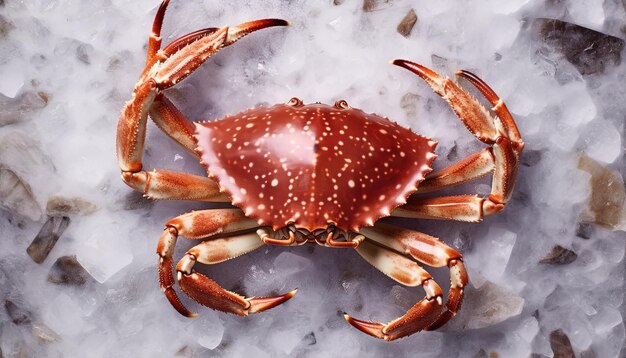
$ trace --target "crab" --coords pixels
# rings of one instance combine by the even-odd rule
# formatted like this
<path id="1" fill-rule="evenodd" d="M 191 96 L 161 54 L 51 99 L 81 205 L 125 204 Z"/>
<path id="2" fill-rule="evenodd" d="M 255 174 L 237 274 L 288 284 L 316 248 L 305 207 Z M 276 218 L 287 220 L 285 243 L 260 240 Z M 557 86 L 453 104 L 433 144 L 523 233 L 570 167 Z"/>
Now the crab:
<path id="1" fill-rule="evenodd" d="M 476 87 L 492 106 L 491 112 L 453 81 L 421 65 L 405 60 L 393 60 L 393 64 L 415 73 L 446 101 L 470 132 L 488 147 L 460 161 L 431 173 L 437 142 L 378 115 L 366 113 L 341 100 L 333 104 L 305 104 L 296 97 L 284 104 L 251 109 L 219 120 L 194 123 L 188 120 L 167 97 L 164 91 L 184 79 L 218 51 L 257 30 L 290 24 L 280 19 L 257 20 L 231 27 L 207 28 L 184 35 L 161 49 L 161 28 L 169 0 L 164 0 L 157 11 L 148 45 L 146 64 L 134 89 L 132 99 L 123 106 L 117 129 L 117 156 L 123 182 L 151 199 L 186 200 L 232 203 L 230 208 L 201 210 L 180 215 L 167 222 L 157 246 L 160 285 L 167 299 L 178 312 L 188 318 L 196 315 L 185 307 L 174 288 L 176 281 L 184 293 L 200 304 L 216 310 L 243 316 L 272 308 L 294 297 L 296 290 L 278 296 L 248 298 L 227 290 L 193 268 L 197 264 L 216 264 L 247 253 L 265 245 L 292 246 L 314 243 L 325 247 L 354 249 L 368 262 L 395 281 L 406 286 L 423 286 L 426 295 L 402 316 L 386 324 L 360 320 L 345 314 L 345 319 L 356 328 L 370 335 L 387 340 L 394 340 L 422 330 L 433 330 L 445 324 L 459 311 L 468 279 L 461 254 L 433 236 L 381 222 L 381 217 L 396 217 L 477 222 L 502 210 L 511 196 L 524 143 L 511 114 L 504 103 L 486 83 L 469 71 L 456 71 L 458 75 Z M 142 160 L 148 116 L 170 137 L 199 159 L 206 169 L 208 177 L 164 170 L 143 170 Z M 419 194 L 450 188 L 491 173 L 493 177 L 490 195 L 486 197 L 471 195 L 424 197 Z M 451 284 L 445 304 L 442 289 L 420 264 L 449 268 Z M 203 240 L 187 251 L 174 268 L 173 253 L 178 236 Z"/>

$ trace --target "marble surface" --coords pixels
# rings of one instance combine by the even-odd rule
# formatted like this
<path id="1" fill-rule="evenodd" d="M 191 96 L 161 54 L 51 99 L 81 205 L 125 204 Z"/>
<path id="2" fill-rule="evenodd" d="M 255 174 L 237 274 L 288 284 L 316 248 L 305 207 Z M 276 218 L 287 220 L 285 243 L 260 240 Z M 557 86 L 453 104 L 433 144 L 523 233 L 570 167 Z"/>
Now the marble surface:
<path id="1" fill-rule="evenodd" d="M 119 111 L 130 95 L 144 61 L 147 39 L 158 0 L 73 1 L 69 0 L 0 0 L 0 304 L 0 348 L 2 357 L 128 357 L 160 356 L 280 357 L 377 356 L 384 357 L 619 357 L 624 345 L 624 174 L 626 67 L 622 62 L 626 3 L 617 0 L 507 1 L 419 1 L 394 0 L 258 1 L 173 0 L 164 25 L 165 42 L 199 28 L 235 24 L 257 18 L 276 17 L 291 20 L 292 27 L 263 30 L 218 53 L 190 77 L 167 93 L 191 120 L 215 119 L 253 106 L 285 102 L 295 95 L 307 102 L 333 103 L 342 98 L 353 106 L 388 117 L 440 142 L 436 168 L 460 159 L 484 146 L 469 134 L 447 105 L 414 75 L 387 62 L 397 57 L 412 60 L 452 77 L 456 69 L 468 69 L 482 77 L 504 99 L 516 119 L 526 144 L 515 192 L 506 210 L 477 224 L 430 221 L 402 222 L 406 226 L 437 236 L 463 253 L 471 282 L 462 312 L 442 331 L 423 332 L 390 344 L 362 334 L 343 321 L 343 310 L 359 318 L 387 321 L 399 316 L 424 295 L 420 288 L 404 288 L 372 268 L 351 250 L 333 250 L 309 245 L 297 248 L 266 247 L 232 261 L 201 269 L 222 285 L 248 295 L 264 295 L 300 288 L 295 298 L 274 310 L 244 318 L 218 313 L 184 300 L 200 317 L 186 320 L 171 309 L 157 282 L 155 245 L 167 219 L 207 204 L 188 202 L 151 202 L 122 184 L 115 156 L 115 131 Z M 146 168 L 162 168 L 202 174 L 202 166 L 150 123 L 144 164 Z M 487 194 L 490 182 L 486 178 L 451 192 Z M 194 243 L 181 238 L 175 255 L 178 259 Z M 430 269 L 444 288 L 448 288 L 446 270 Z"/>

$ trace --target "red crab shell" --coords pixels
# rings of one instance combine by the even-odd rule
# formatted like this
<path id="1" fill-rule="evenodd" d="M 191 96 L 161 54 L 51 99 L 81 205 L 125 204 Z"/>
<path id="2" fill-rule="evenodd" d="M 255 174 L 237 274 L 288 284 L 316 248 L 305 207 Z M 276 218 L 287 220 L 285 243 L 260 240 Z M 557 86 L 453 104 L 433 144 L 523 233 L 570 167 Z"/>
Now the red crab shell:
<path id="1" fill-rule="evenodd" d="M 221 190 L 231 198 L 233 204 L 241 208 L 247 216 L 256 219 L 260 225 L 270 226 L 275 230 L 290 224 L 311 231 L 333 225 L 342 230 L 357 230 L 363 226 L 371 226 L 377 219 L 389 215 L 392 209 L 404 203 L 431 168 L 436 142 L 419 135 L 385 118 L 350 107 L 343 101 L 339 101 L 333 106 L 322 104 L 305 104 L 294 98 L 290 103 L 252 109 L 217 121 L 196 123 L 197 150 L 210 177 L 218 182 Z"/>

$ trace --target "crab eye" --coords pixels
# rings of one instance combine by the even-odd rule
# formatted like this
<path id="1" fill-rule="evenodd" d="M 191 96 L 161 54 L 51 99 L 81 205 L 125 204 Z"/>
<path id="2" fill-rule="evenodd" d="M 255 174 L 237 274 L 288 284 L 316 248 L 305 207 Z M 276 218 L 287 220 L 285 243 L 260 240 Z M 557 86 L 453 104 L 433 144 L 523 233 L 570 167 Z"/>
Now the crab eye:
<path id="1" fill-rule="evenodd" d="M 350 109 L 350 107 L 348 103 L 344 100 L 340 100 L 336 102 L 335 105 L 336 108 L 345 109 Z"/>
<path id="2" fill-rule="evenodd" d="M 292 97 L 287 103 L 287 105 L 292 106 L 301 106 L 303 105 L 303 101 L 296 97 Z"/>

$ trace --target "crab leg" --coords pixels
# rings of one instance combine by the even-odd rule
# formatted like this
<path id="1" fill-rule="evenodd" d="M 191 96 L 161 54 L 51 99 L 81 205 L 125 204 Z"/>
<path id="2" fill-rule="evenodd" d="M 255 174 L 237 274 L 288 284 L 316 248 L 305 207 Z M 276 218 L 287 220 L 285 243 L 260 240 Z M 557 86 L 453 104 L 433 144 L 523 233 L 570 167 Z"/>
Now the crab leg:
<path id="1" fill-rule="evenodd" d="M 197 156 L 195 149 L 196 142 L 193 136 L 195 128 L 192 122 L 187 119 L 163 93 L 159 93 L 156 97 L 150 109 L 149 115 L 158 127 L 166 133 L 171 138 L 177 142 L 184 148 L 193 154 Z M 154 56 L 152 65 L 158 61 L 166 61 L 169 55 L 202 38 L 220 29 L 217 28 L 207 28 L 190 33 L 180 37 L 168 45 L 164 50 L 159 52 Z M 149 69 L 148 65 L 145 70 Z"/>
<path id="2" fill-rule="evenodd" d="M 222 48 L 235 42 L 250 32 L 267 27 L 286 25 L 286 20 L 270 20 L 252 21 L 232 28 L 224 27 L 210 33 L 191 37 L 196 40 L 190 42 L 180 48 L 177 46 L 167 47 L 162 51 L 153 56 L 154 64 L 147 65 L 139 80 L 133 94 L 133 99 L 124 106 L 118 123 L 117 142 L 118 159 L 120 167 L 123 171 L 135 172 L 140 170 L 142 166 L 141 160 L 144 146 L 146 123 L 148 113 L 157 95 L 162 91 L 172 86 L 189 75 L 210 57 Z"/>
<path id="3" fill-rule="evenodd" d="M 145 141 L 146 125 L 148 114 L 152 115 L 159 127 L 186 149 L 193 152 L 195 145 L 192 135 L 194 126 L 160 93 L 189 75 L 210 57 L 224 47 L 232 44 L 249 33 L 268 27 L 289 25 L 287 21 L 276 19 L 258 20 L 230 27 L 204 29 L 182 36 L 160 51 L 161 41 L 160 33 L 166 9 L 170 1 L 164 0 L 156 14 L 149 42 L 146 66 L 140 77 L 133 93 L 133 98 L 125 104 L 119 119 L 117 130 L 117 157 L 124 181 L 133 188 L 155 198 L 207 200 L 215 200 L 214 189 L 217 185 L 208 179 L 201 180 L 197 177 L 180 173 L 164 172 L 159 176 L 142 170 L 142 159 Z M 191 183 L 193 185 L 207 184 L 210 188 L 198 191 L 183 187 Z M 149 184 L 165 190 L 156 195 L 149 192 Z M 200 192 L 195 197 L 189 192 Z"/>
<path id="4" fill-rule="evenodd" d="M 421 285 L 427 280 L 432 279 L 431 275 L 415 262 L 397 253 L 373 244 L 371 241 L 365 240 L 355 249 L 364 259 L 383 273 L 401 284 L 411 287 L 415 287 Z"/>
<path id="5" fill-rule="evenodd" d="M 263 298 L 253 298 L 247 299 L 232 292 L 225 290 L 205 276 L 191 270 L 196 261 L 207 264 L 219 263 L 257 249 L 263 245 L 263 241 L 254 233 L 243 233 L 205 241 L 189 250 L 177 266 L 179 281 L 182 290 L 199 303 L 212 308 L 231 313 L 243 315 L 262 311 L 275 306 L 291 298 L 296 293 L 293 291 L 282 296 Z M 161 287 L 169 301 L 178 312 L 187 317 L 193 317 L 197 314 L 191 312 L 184 306 L 173 288 L 174 281 L 172 256 L 177 239 L 179 235 L 194 239 L 239 232 L 258 227 L 256 221 L 245 217 L 244 213 L 238 209 L 218 209 L 198 211 L 185 214 L 168 221 L 157 247 L 157 252 L 160 257 L 159 272 Z"/>
<path id="6" fill-rule="evenodd" d="M 392 211 L 391 216 L 411 218 L 430 219 L 440 219 L 470 222 L 478 222 L 482 220 L 484 215 L 492 215 L 499 212 L 504 208 L 504 204 L 497 204 L 488 199 L 482 198 L 476 195 L 460 195 L 458 196 L 452 196 L 429 198 L 410 198 L 408 203 L 397 208 Z"/>
<path id="7" fill-rule="evenodd" d="M 446 100 L 470 132 L 483 142 L 493 146 L 485 151 L 478 153 L 435 174 L 424 181 L 424 191 L 432 191 L 459 184 L 483 175 L 493 170 L 492 189 L 488 199 L 497 204 L 505 204 L 511 196 L 519 164 L 519 157 L 524 146 L 522 139 L 512 116 L 503 102 L 487 84 L 475 75 L 467 71 L 457 71 L 458 75 L 466 79 L 475 86 L 493 106 L 492 110 L 498 115 L 493 118 L 484 106 L 448 78 L 442 78 L 431 70 L 418 64 L 403 60 L 395 60 L 391 63 L 407 69 L 416 74 L 426 81 L 436 93 Z"/>
<path id="8" fill-rule="evenodd" d="M 180 145 L 196 156 L 198 155 L 195 150 L 196 142 L 193 136 L 195 128 L 192 122 L 187 119 L 163 93 L 158 93 L 149 111 L 150 116 L 157 126 Z M 148 59 L 148 63 L 144 71 L 144 75 L 157 61 L 166 61 L 171 54 L 173 54 L 196 41 L 217 31 L 219 28 L 207 28 L 190 33 L 180 37 L 168 45 L 161 51 L 155 53 L 152 57 Z"/>
<path id="9" fill-rule="evenodd" d="M 154 64 L 153 58 L 154 59 L 161 47 L 162 38 L 161 37 L 161 31 L 165 13 L 169 4 L 169 0 L 163 0 L 158 9 L 153 22 L 152 31 L 149 39 L 146 60 L 146 66 Z M 214 32 L 218 28 L 207 28 L 187 34 L 181 37 L 167 46 L 173 48 L 174 52 L 202 36 L 198 35 Z"/>
<path id="10" fill-rule="evenodd" d="M 164 17 L 166 11 L 169 4 L 169 0 L 163 0 L 158 9 L 153 24 L 152 31 L 149 38 L 147 51 L 146 64 L 149 64 L 151 60 L 160 48 L 162 39 L 161 36 L 161 30 Z"/>
<path id="11" fill-rule="evenodd" d="M 247 221 L 243 212 L 237 209 L 218 209 L 214 210 L 206 210 L 193 212 L 181 215 L 167 222 L 164 231 L 160 238 L 157 248 L 157 253 L 160 257 L 159 264 L 159 275 L 161 288 L 170 302 L 178 312 L 187 317 L 194 317 L 195 314 L 187 310 L 184 306 L 173 288 L 175 282 L 173 272 L 173 261 L 172 257 L 178 236 L 182 235 L 189 238 L 198 238 L 236 231 L 243 230 L 247 228 L 257 226 Z"/>
<path id="12" fill-rule="evenodd" d="M 504 204 L 509 201 L 512 193 L 519 165 L 519 156 L 523 147 L 523 143 L 516 143 L 505 137 L 499 137 L 493 147 L 496 164 L 492 181 L 492 188 L 489 198 L 492 202 Z"/>
<path id="13" fill-rule="evenodd" d="M 426 178 L 426 180 L 419 185 L 418 193 L 430 192 L 439 190 L 462 184 L 468 181 L 473 180 L 493 171 L 492 188 L 489 199 L 495 203 L 504 204 L 509 200 L 512 193 L 519 165 L 519 157 L 523 147 L 523 143 L 512 141 L 505 137 L 499 136 L 494 145 L 441 170 Z"/>
<path id="14" fill-rule="evenodd" d="M 247 218 L 241 209 L 214 209 L 195 211 L 181 215 L 167 222 L 165 226 L 176 230 L 178 234 L 189 239 L 200 239 L 216 235 L 230 233 L 255 228 L 259 226 L 254 219 Z"/>
<path id="15" fill-rule="evenodd" d="M 157 61 L 153 67 L 147 66 L 139 80 L 154 80 L 158 89 L 163 90 L 173 86 L 187 77 L 209 58 L 223 48 L 231 45 L 247 35 L 258 30 L 275 26 L 286 26 L 290 24 L 286 21 L 279 19 L 264 19 L 247 22 L 233 27 L 209 28 L 197 31 L 183 36 L 164 48 L 162 52 L 158 52 L 153 59 Z"/>
<path id="16" fill-rule="evenodd" d="M 460 70 L 455 73 L 460 77 L 464 78 L 474 85 L 485 97 L 490 103 L 493 106 L 492 109 L 497 115 L 500 120 L 499 122 L 502 126 L 503 131 L 506 137 L 520 146 L 523 146 L 523 141 L 516 124 L 510 112 L 504 103 L 490 86 L 487 85 L 484 81 L 474 74 L 465 70 Z M 517 149 L 521 152 L 522 148 Z"/>
<path id="17" fill-rule="evenodd" d="M 165 95 L 159 93 L 156 97 L 149 112 L 150 116 L 156 125 L 171 138 L 193 155 L 197 156 L 195 149 L 197 145 L 193 135 L 195 131 L 195 127 Z"/>
<path id="18" fill-rule="evenodd" d="M 469 131 L 473 134 L 481 141 L 487 144 L 494 144 L 499 134 L 494 124 L 494 120 L 485 107 L 467 92 L 461 88 L 448 77 L 443 78 L 433 71 L 421 65 L 405 60 L 393 60 L 392 64 L 405 68 L 421 77 L 435 92 L 447 101 Z"/>
<path id="19" fill-rule="evenodd" d="M 374 227 L 366 228 L 362 228 L 361 231 L 367 238 L 396 251 L 410 255 L 415 259 L 423 263 L 433 267 L 441 267 L 448 266 L 450 270 L 451 285 L 446 304 L 446 311 L 433 323 L 426 328 L 428 330 L 433 330 L 442 326 L 456 314 L 461 306 L 463 295 L 463 288 L 468 284 L 468 277 L 462 259 L 462 255 L 441 241 L 434 237 L 415 231 L 399 228 L 392 225 L 381 223 L 377 223 Z"/>
<path id="20" fill-rule="evenodd" d="M 398 282 L 408 286 L 423 286 L 426 293 L 424 298 L 408 310 L 406 314 L 386 324 L 364 321 L 353 318 L 347 314 L 344 314 L 345 319 L 356 328 L 366 333 L 389 341 L 409 335 L 424 329 L 435 322 L 440 315 L 442 307 L 442 293 L 441 289 L 432 278 L 430 274 L 413 261 L 395 252 L 371 243 L 365 240 L 355 250 L 367 261 L 382 272 Z"/>
<path id="21" fill-rule="evenodd" d="M 188 174 L 171 171 L 155 169 L 151 171 L 125 172 L 122 173 L 122 178 L 125 183 L 134 189 L 143 193 L 145 197 L 152 199 L 175 200 L 190 200 L 203 201 L 226 202 L 230 201 L 226 196 L 219 191 L 219 187 L 214 181 L 207 177 Z"/>
<path id="22" fill-rule="evenodd" d="M 156 97 L 148 113 L 157 126 L 180 145 L 191 153 L 197 155 L 195 151 L 196 143 L 193 137 L 195 129 L 191 121 L 186 118 L 164 94 L 160 93 Z M 152 33 L 149 39 L 145 72 L 159 60 L 163 61 L 167 60 L 167 54 L 174 53 L 193 42 L 218 30 L 218 28 L 209 28 L 196 31 L 180 37 L 168 45 L 163 51 L 159 52 L 161 44 L 161 28 L 169 0 L 164 0 L 161 4 L 158 10 L 153 23 Z M 172 194 L 168 195 L 166 194 L 161 198 L 179 198 L 180 195 Z M 206 179 L 210 188 L 215 186 L 212 180 Z M 144 190 L 143 193 L 150 197 L 155 197 Z M 202 199 L 196 199 L 191 196 L 186 196 L 191 200 L 204 200 Z M 146 177 L 151 174 L 143 172 L 141 175 Z M 136 179 L 134 184 L 141 186 Z M 128 180 L 124 181 L 133 187 Z M 197 193 L 202 191 L 192 190 Z"/>
<path id="23" fill-rule="evenodd" d="M 184 292 L 198 303 L 216 310 L 243 316 L 264 311 L 283 303 L 291 298 L 297 293 L 297 289 L 275 297 L 262 297 L 246 298 L 230 291 L 224 289 L 215 282 L 202 274 L 195 272 L 192 268 L 196 262 L 211 264 L 222 262 L 246 253 L 264 245 L 263 241 L 255 232 L 241 235 L 206 241 L 190 249 L 187 253 L 179 262 L 176 268 L 180 287 Z"/>
<path id="24" fill-rule="evenodd" d="M 493 153 L 492 148 L 485 148 L 479 152 L 471 155 L 447 167 L 428 175 L 426 179 L 418 186 L 418 193 L 425 193 L 435 191 L 462 184 L 469 181 L 476 179 L 493 172 L 495 168 L 495 159 Z"/>

